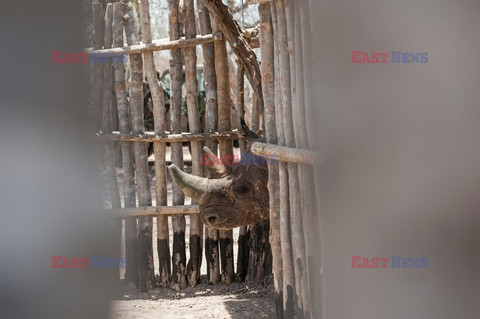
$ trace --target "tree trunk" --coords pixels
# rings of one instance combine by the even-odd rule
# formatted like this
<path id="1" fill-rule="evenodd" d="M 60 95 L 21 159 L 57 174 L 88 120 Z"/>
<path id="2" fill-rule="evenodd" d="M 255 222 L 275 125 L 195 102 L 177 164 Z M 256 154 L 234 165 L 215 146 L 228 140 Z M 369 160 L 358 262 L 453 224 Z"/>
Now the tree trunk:
<path id="1" fill-rule="evenodd" d="M 91 81 L 90 85 L 91 93 L 91 98 L 90 113 L 93 126 L 93 131 L 97 131 L 101 129 L 102 103 L 102 86 L 103 82 L 102 75 L 103 75 L 102 64 L 98 63 L 92 63 Z M 104 39 L 104 14 L 103 5 L 97 1 L 93 1 L 92 5 L 93 21 L 93 28 L 92 45 L 93 49 L 101 49 Z"/>
<path id="2" fill-rule="evenodd" d="M 283 288 L 284 318 L 293 318 L 295 313 L 295 280 L 293 262 L 293 257 L 290 226 L 290 218 L 288 182 L 288 174 L 286 164 L 279 162 L 279 169 L 280 209 L 280 231 L 283 271 Z M 280 52 L 281 51 L 279 32 L 281 32 L 277 17 L 276 3 L 272 1 L 271 5 L 272 21 L 274 40 L 275 60 L 275 99 L 276 121 L 276 126 L 279 145 L 285 146 L 285 134 L 283 126 L 282 88 Z"/>
<path id="3" fill-rule="evenodd" d="M 119 129 L 121 133 L 128 134 L 130 133 L 129 103 L 127 99 L 125 79 L 125 69 L 123 61 L 118 61 L 114 63 L 115 77 L 115 88 L 119 122 Z M 126 257 L 128 261 L 128 266 L 126 269 L 125 277 L 127 283 L 132 282 L 138 287 L 138 273 L 137 250 L 137 222 L 136 218 L 127 218 L 125 221 L 125 237 Z M 131 143 L 122 141 L 121 146 L 124 184 L 123 182 L 124 202 L 124 208 L 136 207 L 136 199 L 134 177 L 134 165 L 132 147 Z M 113 3 L 113 47 L 121 47 L 125 44 L 123 39 L 125 7 L 122 3 Z"/>
<path id="4" fill-rule="evenodd" d="M 277 144 L 278 140 L 275 125 L 276 120 L 275 109 L 275 93 L 274 70 L 274 50 L 270 3 L 263 3 L 258 7 L 260 19 L 260 47 L 262 59 L 261 69 L 264 104 L 264 120 L 267 143 L 273 144 Z M 269 179 L 268 183 L 270 207 L 270 233 L 269 240 L 272 252 L 273 262 L 274 286 L 275 293 L 274 296 L 277 318 L 283 318 L 283 269 L 281 245 L 280 230 L 280 206 L 278 165 L 273 165 L 269 162 Z"/>
<path id="5" fill-rule="evenodd" d="M 144 57 L 145 69 L 148 83 L 150 90 L 153 104 L 154 128 L 156 134 L 161 135 L 165 134 L 165 110 L 163 86 L 161 82 L 159 82 L 157 78 L 153 52 L 145 52 Z M 157 216 L 157 247 L 159 262 L 160 285 L 165 288 L 169 286 L 171 273 L 170 258 L 168 216 Z M 166 147 L 165 143 L 154 143 L 155 169 L 155 182 L 156 206 L 167 206 L 167 187 L 166 164 L 165 160 L 166 154 Z M 141 31 L 143 43 L 147 44 L 152 42 L 151 28 L 149 6 L 149 0 L 140 0 L 139 6 L 141 25 Z"/>
<path id="6" fill-rule="evenodd" d="M 139 287 L 140 291 L 145 292 L 154 288 L 153 252 L 152 241 L 153 219 L 149 216 L 138 218 L 138 241 Z M 145 132 L 144 117 L 143 94 L 143 63 L 142 54 L 129 54 L 131 75 L 130 76 L 129 95 L 132 130 L 132 134 L 142 134 Z M 138 206 L 151 206 L 152 204 L 148 163 L 148 156 L 147 145 L 144 143 L 133 143 L 136 173 Z M 127 8 L 127 15 L 124 19 L 126 20 L 125 29 L 128 45 L 134 45 L 139 44 L 137 12 L 132 3 L 126 4 Z"/>
<path id="7" fill-rule="evenodd" d="M 205 133 L 212 133 L 217 131 L 218 110 L 217 95 L 217 84 L 215 70 L 215 55 L 213 42 L 202 45 L 204 62 L 204 71 L 206 98 Z M 211 230 L 205 227 L 205 254 L 207 262 L 207 276 L 210 284 L 217 284 L 220 280 L 219 253 L 218 230 Z M 200 30 L 202 35 L 211 34 L 212 31 L 209 12 L 205 7 L 202 0 L 197 0 L 197 4 L 199 19 Z M 210 140 L 205 143 L 216 155 L 217 151 L 217 141 Z"/>
<path id="8" fill-rule="evenodd" d="M 181 49 L 171 49 L 170 69 L 171 83 L 170 109 L 171 117 L 171 131 L 174 133 L 181 133 L 182 86 L 182 60 Z M 185 216 L 173 216 L 172 221 L 174 236 L 172 261 L 173 267 L 173 281 L 178 284 L 181 289 L 187 287 L 186 268 L 185 235 L 186 225 Z M 179 9 L 179 0 L 168 0 L 169 10 L 169 26 L 170 40 L 177 40 L 180 38 Z M 181 143 L 171 143 L 172 155 L 172 164 L 175 164 L 178 168 L 183 170 L 183 152 Z M 184 205 L 184 195 L 174 182 L 172 183 L 173 191 L 173 205 Z"/>
<path id="9" fill-rule="evenodd" d="M 110 195 L 111 208 L 121 208 L 121 201 L 118 188 L 117 175 L 115 165 L 115 159 L 114 142 L 109 141 L 105 141 L 104 146 L 104 159 L 108 188 Z M 103 99 L 102 122 L 102 133 L 112 133 L 112 94 L 111 89 L 113 85 L 113 68 L 111 63 L 107 63 L 103 65 Z M 113 43 L 112 23 L 113 21 L 113 4 L 108 4 L 106 9 L 105 18 L 104 41 L 104 46 L 110 48 Z M 121 230 L 122 224 L 122 220 L 113 220 L 111 222 L 113 229 L 115 243 L 114 241 L 110 247 L 115 247 L 115 251 L 111 254 L 116 257 L 120 257 Z M 114 283 L 118 283 L 120 278 L 118 269 L 112 268 L 111 273 L 112 279 Z"/>
<path id="10" fill-rule="evenodd" d="M 196 51 L 196 47 L 184 48 L 187 97 L 187 104 L 189 128 L 191 133 L 201 133 L 201 128 L 198 105 L 198 85 L 196 69 L 197 60 Z M 199 215 L 190 215 L 190 236 L 189 240 L 190 250 L 190 259 L 187 266 L 187 276 L 189 284 L 192 286 L 196 285 L 200 276 L 200 270 L 202 259 L 203 225 Z M 186 16 L 185 25 L 185 38 L 190 39 L 195 38 L 197 34 L 195 16 L 194 0 L 185 0 L 185 12 Z M 201 164 L 202 150 L 202 143 L 197 141 L 191 141 L 192 167 L 192 174 L 199 176 L 203 176 L 203 168 Z"/>
<path id="11" fill-rule="evenodd" d="M 217 80 L 218 112 L 218 132 L 227 131 L 231 129 L 231 112 L 232 102 L 230 94 L 229 75 L 228 57 L 225 40 L 221 40 L 214 43 L 215 59 L 215 68 Z M 221 270 L 222 282 L 229 284 L 234 282 L 233 238 L 233 230 L 220 230 L 219 233 L 220 242 Z M 220 156 L 233 154 L 232 140 L 223 140 L 219 142 L 220 150 Z M 219 32 L 219 26 L 213 21 L 213 32 Z"/>
<path id="12" fill-rule="evenodd" d="M 237 276 L 240 281 L 244 281 L 247 275 L 248 270 L 249 258 L 249 247 L 248 240 L 249 242 L 250 233 L 248 230 L 248 226 L 242 226 L 239 230 L 238 244 L 237 263 Z M 241 127 L 240 119 L 244 118 L 245 109 L 244 98 L 244 70 L 243 66 L 239 60 L 237 60 L 237 77 L 236 75 L 237 82 L 236 103 L 236 107 L 238 120 L 237 127 Z M 246 148 L 246 141 L 243 139 L 239 139 L 239 144 L 241 155 L 245 154 Z"/>

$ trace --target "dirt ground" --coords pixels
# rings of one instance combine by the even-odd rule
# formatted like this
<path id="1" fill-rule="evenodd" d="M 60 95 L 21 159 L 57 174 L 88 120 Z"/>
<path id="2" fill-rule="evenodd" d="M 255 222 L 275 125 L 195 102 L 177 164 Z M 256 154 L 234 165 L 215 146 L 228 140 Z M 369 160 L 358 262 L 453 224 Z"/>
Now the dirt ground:
<path id="1" fill-rule="evenodd" d="M 140 293 L 126 289 L 112 302 L 111 319 L 144 318 L 187 319 L 201 319 L 205 318 L 214 319 L 240 319 L 275 318 L 275 309 L 273 299 L 273 290 L 270 278 L 260 282 L 236 283 L 229 285 L 209 285 L 204 283 L 178 291 L 171 289 L 157 289 L 147 293 Z"/>

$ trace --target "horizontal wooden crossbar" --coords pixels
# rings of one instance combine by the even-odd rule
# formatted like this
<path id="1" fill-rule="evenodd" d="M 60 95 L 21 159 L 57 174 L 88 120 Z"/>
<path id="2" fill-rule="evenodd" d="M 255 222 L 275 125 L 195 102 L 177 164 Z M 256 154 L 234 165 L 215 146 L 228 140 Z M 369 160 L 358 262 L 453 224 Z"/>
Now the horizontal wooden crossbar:
<path id="1" fill-rule="evenodd" d="M 258 142 L 254 142 L 251 146 L 251 152 L 256 155 L 269 156 L 276 156 L 279 161 L 284 162 L 288 162 L 308 164 L 320 164 L 321 159 L 319 153 L 309 150 L 293 148 Z"/>
<path id="2" fill-rule="evenodd" d="M 128 142 L 179 142 L 202 141 L 211 140 L 234 139 L 241 139 L 245 137 L 236 131 L 220 132 L 208 133 L 199 133 L 195 134 L 189 133 L 174 134 L 162 135 L 157 135 L 153 132 L 147 132 L 144 134 L 122 134 L 118 132 L 114 132 L 111 134 L 102 134 L 98 133 L 94 136 L 99 140 L 119 141 Z"/>
<path id="3" fill-rule="evenodd" d="M 167 50 L 190 47 L 204 44 L 223 39 L 222 38 L 223 36 L 221 32 L 214 34 L 200 35 L 195 38 L 190 39 L 186 39 L 183 37 L 178 40 L 169 41 L 168 39 L 155 40 L 148 44 L 142 44 L 108 49 L 98 50 L 86 49 L 86 52 L 97 55 L 102 54 L 123 54 L 121 53 L 136 54 L 146 52 L 158 51 Z"/>
<path id="4" fill-rule="evenodd" d="M 176 215 L 186 215 L 199 214 L 199 205 L 183 205 L 181 206 L 164 206 L 142 207 L 131 208 L 113 209 L 107 209 L 106 212 L 112 216 L 109 217 L 116 218 L 139 217 L 144 216 L 154 216 L 165 215 L 169 216 Z"/>
<path id="5" fill-rule="evenodd" d="M 96 55 L 113 54 L 136 54 L 140 53 L 185 48 L 205 44 L 223 39 L 223 35 L 220 31 L 214 34 L 199 35 L 191 39 L 187 39 L 183 37 L 178 40 L 174 40 L 170 41 L 167 37 L 166 39 L 154 40 L 149 44 L 143 44 L 98 50 L 94 50 L 90 48 L 85 49 L 85 52 Z M 254 37 L 250 39 L 250 43 L 253 48 L 260 48 L 260 43 L 258 37 Z M 247 29 L 245 33 L 252 32 L 252 29 Z"/>

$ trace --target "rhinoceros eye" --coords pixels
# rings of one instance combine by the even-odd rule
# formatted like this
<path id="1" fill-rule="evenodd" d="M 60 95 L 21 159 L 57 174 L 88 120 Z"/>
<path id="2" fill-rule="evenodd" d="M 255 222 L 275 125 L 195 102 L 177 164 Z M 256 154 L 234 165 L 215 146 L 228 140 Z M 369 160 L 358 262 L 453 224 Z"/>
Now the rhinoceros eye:
<path id="1" fill-rule="evenodd" d="M 246 186 L 248 185 L 240 185 L 236 187 L 235 188 L 234 190 L 236 195 L 242 198 L 245 198 L 248 194 L 250 191 L 250 189 Z"/>

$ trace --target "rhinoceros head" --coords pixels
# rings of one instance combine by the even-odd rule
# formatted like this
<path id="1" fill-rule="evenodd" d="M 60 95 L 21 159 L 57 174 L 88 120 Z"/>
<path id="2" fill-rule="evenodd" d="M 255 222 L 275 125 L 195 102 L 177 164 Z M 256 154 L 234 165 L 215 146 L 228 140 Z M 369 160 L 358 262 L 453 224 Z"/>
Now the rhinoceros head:
<path id="1" fill-rule="evenodd" d="M 224 164 L 213 154 L 211 150 L 205 147 L 205 151 L 213 161 L 214 165 L 208 165 L 211 178 L 205 178 L 196 176 L 183 172 L 174 165 L 169 166 L 169 171 L 174 181 L 182 192 L 197 202 L 200 208 L 200 216 L 206 226 L 213 229 L 228 229 L 257 223 L 269 218 L 269 196 L 267 187 L 268 177 L 268 167 L 265 161 L 251 161 L 247 165 L 245 161 L 235 165 Z M 243 125 L 248 144 L 247 153 L 241 155 L 251 159 L 250 145 L 258 136 Z"/>

